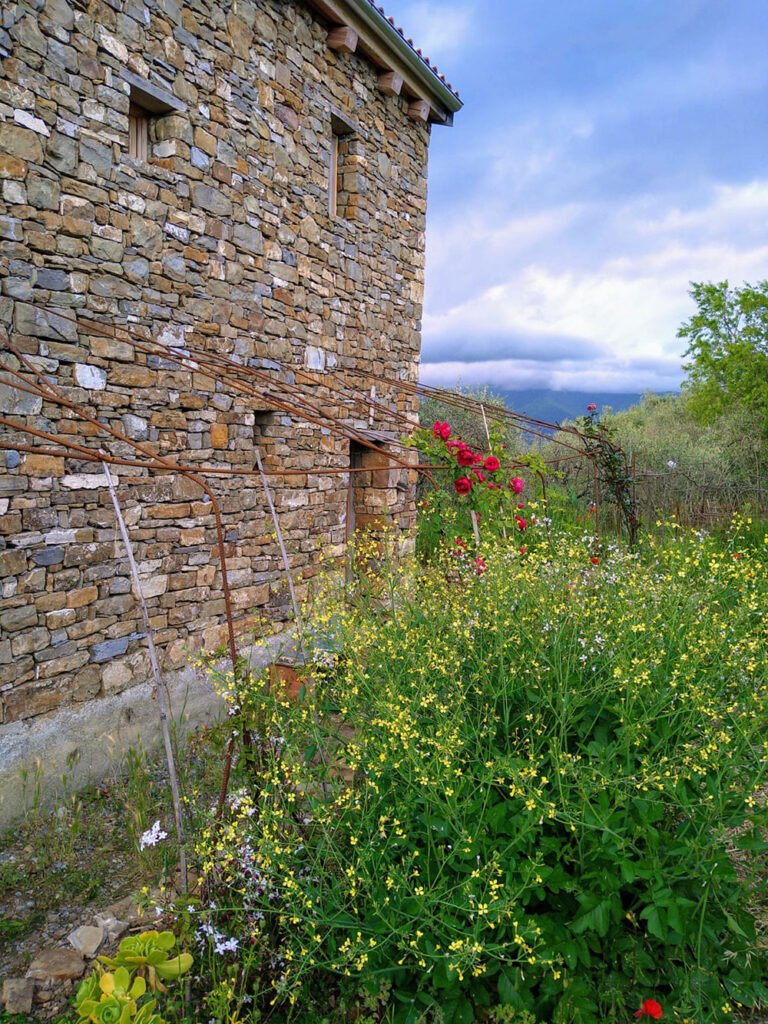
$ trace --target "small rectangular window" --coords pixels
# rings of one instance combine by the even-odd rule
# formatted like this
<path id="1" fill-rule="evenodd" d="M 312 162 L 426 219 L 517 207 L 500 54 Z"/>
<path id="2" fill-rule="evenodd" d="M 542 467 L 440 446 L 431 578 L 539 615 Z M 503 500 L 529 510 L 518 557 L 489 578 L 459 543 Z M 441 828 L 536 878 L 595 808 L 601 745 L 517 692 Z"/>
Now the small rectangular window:
<path id="1" fill-rule="evenodd" d="M 359 202 L 358 195 L 364 191 L 360 169 L 361 139 L 355 126 L 337 114 L 332 112 L 331 126 L 328 197 L 329 215 L 334 218 L 356 219 Z"/>
<path id="2" fill-rule="evenodd" d="M 137 160 L 147 162 L 149 153 L 149 112 L 134 102 L 130 102 L 129 111 L 129 156 Z"/>
<path id="3" fill-rule="evenodd" d="M 339 136 L 334 132 L 331 138 L 331 147 L 329 177 L 329 215 L 335 218 L 338 214 L 338 202 L 340 187 L 339 162 Z"/>

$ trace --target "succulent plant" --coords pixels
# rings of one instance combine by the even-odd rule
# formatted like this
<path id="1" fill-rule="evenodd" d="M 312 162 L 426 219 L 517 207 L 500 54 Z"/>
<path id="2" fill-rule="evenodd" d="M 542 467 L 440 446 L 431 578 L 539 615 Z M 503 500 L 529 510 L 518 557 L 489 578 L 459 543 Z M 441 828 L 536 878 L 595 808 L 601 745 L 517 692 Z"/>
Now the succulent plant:
<path id="1" fill-rule="evenodd" d="M 93 973 L 80 984 L 74 1000 L 78 1024 L 167 1024 L 155 1011 L 156 999 L 149 999 L 139 1005 L 148 988 L 152 991 L 165 991 L 161 980 L 175 980 L 191 968 L 193 959 L 187 952 L 170 958 L 169 953 L 175 945 L 176 940 L 172 932 L 149 931 L 123 939 L 114 958 L 103 956 L 98 958 L 109 970 L 97 965 Z"/>
<path id="2" fill-rule="evenodd" d="M 182 953 L 172 958 L 169 954 L 177 941 L 172 931 L 146 931 L 137 936 L 130 936 L 122 940 L 119 945 L 117 954 L 111 958 L 103 956 L 99 958 L 108 968 L 125 967 L 145 978 L 151 991 L 164 991 L 163 981 L 176 980 L 191 968 L 194 958 L 188 953 Z"/>

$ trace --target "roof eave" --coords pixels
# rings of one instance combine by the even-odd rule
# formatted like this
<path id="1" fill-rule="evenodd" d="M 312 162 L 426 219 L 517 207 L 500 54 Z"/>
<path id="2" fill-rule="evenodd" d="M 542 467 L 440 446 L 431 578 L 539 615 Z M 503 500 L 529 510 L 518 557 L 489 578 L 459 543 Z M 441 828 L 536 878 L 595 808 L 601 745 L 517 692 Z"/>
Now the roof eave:
<path id="1" fill-rule="evenodd" d="M 346 0 L 373 31 L 390 47 L 430 94 L 432 98 L 447 110 L 451 115 L 461 109 L 463 102 L 435 75 L 390 22 L 385 18 L 366 0 Z"/>
<path id="2" fill-rule="evenodd" d="M 335 24 L 349 24 L 355 29 L 360 31 L 360 48 L 378 65 L 401 73 L 409 92 L 418 98 L 428 101 L 432 110 L 431 120 L 437 124 L 452 125 L 454 115 L 463 105 L 461 100 L 428 66 L 397 30 L 368 0 L 308 0 L 309 4 Z"/>

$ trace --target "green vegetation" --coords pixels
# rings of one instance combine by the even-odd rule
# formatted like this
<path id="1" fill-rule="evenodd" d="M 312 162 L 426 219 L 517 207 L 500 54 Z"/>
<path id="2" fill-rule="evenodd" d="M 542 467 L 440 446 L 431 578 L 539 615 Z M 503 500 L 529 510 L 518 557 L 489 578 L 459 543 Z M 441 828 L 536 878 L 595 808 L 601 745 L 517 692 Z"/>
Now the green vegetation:
<path id="1" fill-rule="evenodd" d="M 78 1024 L 166 1024 L 164 1018 L 156 1012 L 157 998 L 149 998 L 150 994 L 164 993 L 168 990 L 164 983 L 177 981 L 192 968 L 194 958 L 188 953 L 169 955 L 176 945 L 176 936 L 171 932 L 146 931 L 122 940 L 115 958 L 99 957 L 99 961 L 109 967 L 107 972 L 99 963 L 93 971 L 79 986 L 74 1000 Z"/>
<path id="2" fill-rule="evenodd" d="M 23 938 L 66 888 L 83 902 L 162 882 L 153 895 L 165 930 L 130 937 L 81 984 L 75 1003 L 77 1021 L 239 1024 L 593 1024 L 647 1018 L 687 1024 L 718 1024 L 768 1005 L 768 912 L 764 854 L 768 849 L 767 679 L 768 530 L 744 504 L 763 509 L 768 405 L 762 406 L 768 283 L 754 289 L 694 284 L 699 311 L 680 331 L 689 342 L 689 381 L 682 396 L 647 397 L 635 408 L 601 418 L 591 403 L 570 434 L 522 454 L 518 429 L 493 423 L 493 394 L 474 395 L 486 408 L 425 402 L 414 443 L 436 472 L 420 496 L 418 560 L 400 560 L 388 538 L 361 540 L 350 562 L 352 579 L 318 580 L 305 613 L 303 684 L 297 700 L 243 663 L 234 672 L 203 660 L 230 709 L 225 726 L 183 752 L 181 776 L 196 886 L 180 897 L 171 885 L 176 858 L 169 796 L 159 767 L 135 755 L 118 782 L 83 796 L 65 795 L 56 816 L 46 819 L 33 793 L 30 822 L 0 850 L 0 904 L 11 899 L 33 864 L 41 882 L 33 909 L 4 916 L 2 938 Z M 224 733 L 240 739 L 223 815 L 215 814 Z M 552 464 L 565 437 L 568 461 Z"/>
<path id="3" fill-rule="evenodd" d="M 741 288 L 733 288 L 726 281 L 718 283 L 693 283 L 691 295 L 698 307 L 697 312 L 679 329 L 678 336 L 688 342 L 686 370 L 689 374 L 685 386 L 689 408 L 699 421 L 706 424 L 712 423 L 735 406 L 757 417 L 761 423 L 764 439 L 768 438 L 768 281 L 763 281 L 754 286 L 745 285 Z"/>
<path id="4" fill-rule="evenodd" d="M 766 689 L 761 660 L 767 637 L 761 610 L 768 595 L 768 545 L 750 546 L 750 523 L 737 521 L 724 543 L 668 525 L 664 533 L 644 539 L 636 555 L 609 545 L 596 554 L 590 537 L 557 528 L 524 556 L 501 539 L 485 542 L 479 554 L 453 544 L 426 567 L 387 567 L 387 588 L 370 567 L 353 603 L 326 592 L 312 621 L 316 648 L 300 702 L 267 691 L 262 678 L 220 679 L 240 719 L 264 737 L 259 763 L 242 764 L 223 827 L 206 829 L 199 852 L 216 909 L 200 912 L 211 943 L 203 1013 L 217 1020 L 291 1019 L 411 1022 L 508 1020 L 525 1011 L 538 1022 L 629 1021 L 646 999 L 658 1001 L 670 1021 L 725 1022 L 738 1006 L 768 1000 L 766 947 L 757 927 L 766 813 L 764 803 Z"/>

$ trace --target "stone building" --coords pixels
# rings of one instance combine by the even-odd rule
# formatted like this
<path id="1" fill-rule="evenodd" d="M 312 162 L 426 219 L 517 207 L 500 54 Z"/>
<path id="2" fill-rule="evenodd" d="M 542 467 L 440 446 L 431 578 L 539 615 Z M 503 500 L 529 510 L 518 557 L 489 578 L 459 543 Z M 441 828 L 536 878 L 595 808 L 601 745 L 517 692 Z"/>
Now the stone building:
<path id="1" fill-rule="evenodd" d="M 0 32 L 0 422 L 0 788 L 0 818 L 18 805 L 20 768 L 39 759 L 43 774 L 59 775 L 66 755 L 87 774 L 99 773 L 113 754 L 150 729 L 149 668 L 144 629 L 102 468 L 12 426 L 23 425 L 92 449 L 138 459 L 137 452 L 100 425 L 184 465 L 252 470 L 258 446 L 269 477 L 292 568 L 305 581 L 324 561 L 341 557 L 352 525 L 387 515 L 406 530 L 413 518 L 413 473 L 383 454 L 415 409 L 397 385 L 417 379 L 423 283 L 427 153 L 431 124 L 450 124 L 461 103 L 450 86 L 370 0 L 26 0 L 3 5 Z M 187 667 L 191 650 L 225 640 L 225 610 L 211 501 L 189 476 L 114 465 L 164 671 L 187 714 L 201 715 L 211 696 Z M 290 618 L 279 548 L 258 477 L 207 477 L 221 507 L 236 632 L 276 630 Z M 209 372 L 199 353 L 256 371 L 248 391 Z M 92 420 L 40 394 L 35 370 Z"/>

